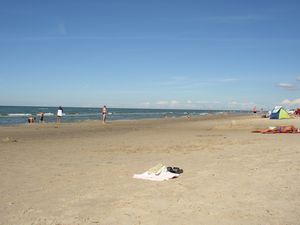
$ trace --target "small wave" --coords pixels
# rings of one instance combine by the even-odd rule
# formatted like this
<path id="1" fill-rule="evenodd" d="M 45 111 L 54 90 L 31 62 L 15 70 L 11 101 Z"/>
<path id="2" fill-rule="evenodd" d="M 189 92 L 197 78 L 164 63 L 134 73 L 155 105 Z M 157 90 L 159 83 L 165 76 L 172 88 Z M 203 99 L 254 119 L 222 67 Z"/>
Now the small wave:
<path id="1" fill-rule="evenodd" d="M 126 116 L 127 115 L 132 115 L 130 116 L 135 115 L 162 115 L 167 113 L 159 112 L 114 112 L 111 114 L 116 115 L 122 115 Z M 110 112 L 109 115 L 111 115 Z"/>
<path id="2" fill-rule="evenodd" d="M 54 114 L 49 112 L 48 113 L 44 113 L 44 116 L 53 116 Z M 42 115 L 40 114 L 42 113 L 39 113 L 35 115 L 39 116 Z"/>
<path id="3" fill-rule="evenodd" d="M 79 115 L 79 113 L 77 112 L 69 112 L 68 115 Z"/>
<path id="4" fill-rule="evenodd" d="M 19 117 L 32 116 L 32 114 L 28 113 L 9 113 L 8 116 L 11 117 Z"/>
<path id="5" fill-rule="evenodd" d="M 198 115 L 202 116 L 207 115 L 210 113 L 201 113 Z"/>

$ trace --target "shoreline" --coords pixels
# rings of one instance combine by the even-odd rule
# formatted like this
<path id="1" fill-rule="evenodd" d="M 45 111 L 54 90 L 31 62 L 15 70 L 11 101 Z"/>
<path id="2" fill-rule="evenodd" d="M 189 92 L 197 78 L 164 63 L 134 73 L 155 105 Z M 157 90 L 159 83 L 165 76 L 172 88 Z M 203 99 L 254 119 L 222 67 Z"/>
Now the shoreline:
<path id="1" fill-rule="evenodd" d="M 245 117 L 253 115 L 250 113 L 241 113 L 237 112 L 231 113 L 226 112 L 222 113 L 214 114 L 209 113 L 205 115 L 193 115 L 189 117 L 185 116 L 186 115 L 174 117 L 166 117 L 148 118 L 128 119 L 116 119 L 110 120 L 108 116 L 107 123 L 108 124 L 112 123 L 125 122 L 129 122 L 146 121 L 167 120 L 175 120 L 186 119 L 193 120 L 213 118 L 220 118 L 218 117 L 224 118 L 229 116 L 232 117 L 241 117 L 245 116 Z M 92 123 L 102 122 L 102 118 L 96 119 L 90 119 L 74 121 L 69 121 L 65 122 L 63 118 L 61 123 L 54 122 L 56 121 L 40 123 L 39 121 L 31 124 L 27 122 L 14 124 L 5 124 L 1 125 L 0 123 L 0 128 L 3 127 L 9 127 L 28 126 L 32 126 L 58 124 L 63 124 Z"/>
<path id="2" fill-rule="evenodd" d="M 229 110 L 204 110 L 194 109 L 196 110 L 188 109 L 145 109 L 123 108 L 110 108 L 108 118 L 113 121 L 118 120 L 127 120 L 149 118 L 179 117 L 184 116 L 190 115 L 199 116 L 207 114 L 230 113 L 245 113 L 244 111 L 240 111 L 236 110 L 233 111 Z M 38 107 L 5 107 L 0 108 L 0 126 L 19 124 L 23 124 L 27 123 L 27 119 L 32 116 L 32 117 L 37 119 L 36 122 L 39 122 L 40 114 L 41 112 L 45 111 L 44 118 L 47 122 L 56 122 L 56 108 L 52 107 L 47 110 L 44 110 Z M 66 107 L 64 111 L 65 114 L 62 119 L 66 122 L 78 122 L 88 120 L 96 120 L 101 119 L 101 115 L 99 109 L 95 108 L 69 107 Z"/>

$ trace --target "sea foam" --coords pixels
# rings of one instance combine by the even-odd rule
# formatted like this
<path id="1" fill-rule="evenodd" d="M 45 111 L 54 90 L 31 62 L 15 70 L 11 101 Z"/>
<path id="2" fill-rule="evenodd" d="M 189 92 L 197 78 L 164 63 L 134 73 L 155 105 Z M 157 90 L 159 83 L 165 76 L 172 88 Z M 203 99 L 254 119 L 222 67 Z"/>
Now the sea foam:
<path id="1" fill-rule="evenodd" d="M 21 117 L 32 116 L 32 114 L 28 113 L 9 113 L 8 116 L 11 117 Z"/>

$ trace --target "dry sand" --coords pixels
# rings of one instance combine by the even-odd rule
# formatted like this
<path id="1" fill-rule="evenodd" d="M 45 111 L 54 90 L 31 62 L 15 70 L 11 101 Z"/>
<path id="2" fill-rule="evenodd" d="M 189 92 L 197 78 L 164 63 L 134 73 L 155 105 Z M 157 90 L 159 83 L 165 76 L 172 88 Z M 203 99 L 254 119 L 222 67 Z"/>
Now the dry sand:
<path id="1" fill-rule="evenodd" d="M 253 134 L 251 130 L 275 125 L 290 124 L 300 127 L 300 119 L 278 121 L 249 116 L 234 117 L 230 116 L 208 116 L 203 119 L 196 118 L 166 119 L 110 122 L 104 126 L 100 121 L 68 124 L 39 124 L 10 127 L 0 127 L 0 225 L 73 225 L 77 224 L 124 225 L 235 225 L 300 225 L 300 134 Z M 179 178 L 161 182 L 133 179 L 133 174 L 143 172 L 159 163 L 183 168 L 184 172 Z"/>

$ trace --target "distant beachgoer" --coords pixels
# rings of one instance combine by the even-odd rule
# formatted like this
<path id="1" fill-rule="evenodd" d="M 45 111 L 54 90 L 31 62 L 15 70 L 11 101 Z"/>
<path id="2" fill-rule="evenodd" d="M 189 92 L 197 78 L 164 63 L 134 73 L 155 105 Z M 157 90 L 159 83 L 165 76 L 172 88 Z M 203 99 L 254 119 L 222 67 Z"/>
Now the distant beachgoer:
<path id="1" fill-rule="evenodd" d="M 107 115 L 108 111 L 107 113 L 107 107 L 105 106 L 103 106 L 102 111 L 102 119 L 103 123 L 105 123 L 107 119 Z"/>
<path id="2" fill-rule="evenodd" d="M 270 127 L 267 129 L 252 131 L 254 133 L 272 134 L 275 133 L 299 133 L 300 131 L 300 129 L 297 128 L 292 125 L 289 125 L 285 126 L 280 126 L 274 127 Z"/>
<path id="3" fill-rule="evenodd" d="M 41 112 L 40 115 L 40 123 L 44 123 L 44 112 Z"/>
<path id="4" fill-rule="evenodd" d="M 63 115 L 63 110 L 62 106 L 59 106 L 57 113 L 57 122 L 60 123 Z"/>
<path id="5" fill-rule="evenodd" d="M 253 111 L 254 114 L 257 113 L 256 106 L 254 106 L 252 111 Z"/>
<path id="6" fill-rule="evenodd" d="M 35 122 L 35 118 L 36 117 L 30 116 L 27 121 L 29 122 L 27 123 L 34 123 Z"/>

